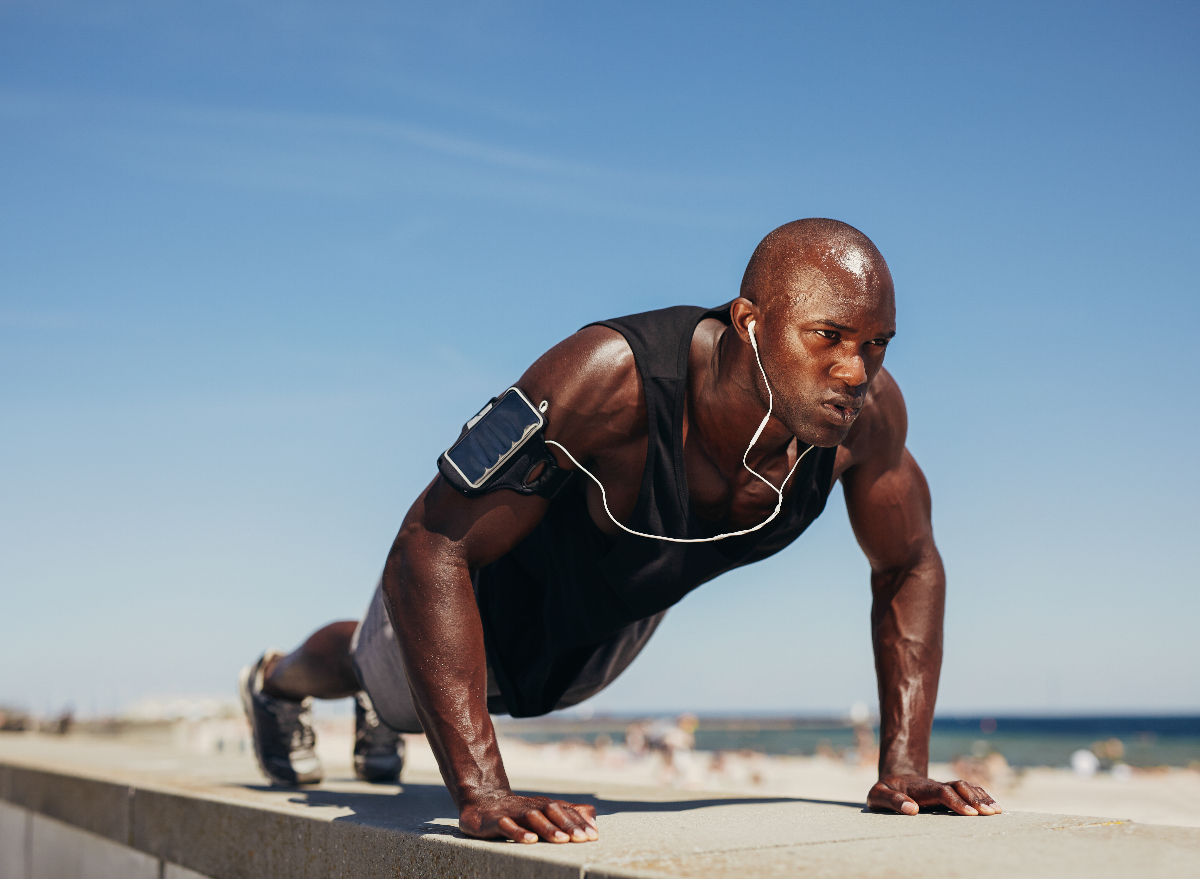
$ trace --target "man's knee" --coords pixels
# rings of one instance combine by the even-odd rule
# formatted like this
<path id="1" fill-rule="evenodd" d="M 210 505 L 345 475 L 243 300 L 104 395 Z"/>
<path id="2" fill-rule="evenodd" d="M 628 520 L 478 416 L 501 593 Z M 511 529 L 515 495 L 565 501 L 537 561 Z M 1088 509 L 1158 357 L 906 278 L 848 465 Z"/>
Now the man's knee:
<path id="1" fill-rule="evenodd" d="M 332 623 L 314 632 L 302 645 L 302 650 L 315 658 L 350 661 L 351 644 L 358 621 L 348 620 Z"/>

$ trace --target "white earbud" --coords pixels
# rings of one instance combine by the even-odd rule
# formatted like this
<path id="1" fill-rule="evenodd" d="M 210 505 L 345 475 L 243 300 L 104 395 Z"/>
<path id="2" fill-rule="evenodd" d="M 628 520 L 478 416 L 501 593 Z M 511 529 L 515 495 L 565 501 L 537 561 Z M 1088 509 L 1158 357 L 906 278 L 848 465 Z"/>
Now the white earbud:
<path id="1" fill-rule="evenodd" d="M 600 488 L 604 508 L 610 519 L 622 530 L 636 536 L 676 543 L 699 543 L 712 542 L 751 533 L 762 528 L 773 520 L 781 510 L 783 502 L 783 488 L 794 473 L 801 461 L 815 447 L 810 445 L 797 459 L 778 488 L 747 464 L 748 455 L 770 420 L 773 410 L 773 394 L 761 361 L 754 331 L 755 321 L 751 320 L 747 328 L 753 350 L 769 396 L 768 412 L 762 420 L 743 455 L 743 467 L 777 493 L 777 504 L 770 516 L 759 524 L 747 529 L 706 538 L 678 538 L 642 533 L 629 528 L 618 521 L 609 509 L 604 485 L 589 471 L 561 444 L 552 440 L 545 440 L 546 444 L 555 446 L 562 450 L 572 462 Z"/>

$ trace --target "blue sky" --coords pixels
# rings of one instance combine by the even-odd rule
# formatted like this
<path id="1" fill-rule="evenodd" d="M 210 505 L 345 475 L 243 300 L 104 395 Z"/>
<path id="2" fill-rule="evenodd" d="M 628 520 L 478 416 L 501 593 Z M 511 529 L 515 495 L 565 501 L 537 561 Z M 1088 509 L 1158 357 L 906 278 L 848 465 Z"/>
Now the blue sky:
<path id="1" fill-rule="evenodd" d="M 732 298 L 754 244 L 774 226 L 802 216 L 835 216 L 864 230 L 886 255 L 897 283 L 900 332 L 887 357 L 910 405 L 910 445 L 933 487 L 936 534 L 951 577 L 941 711 L 1200 711 L 1200 579 L 1196 573 L 1198 396 L 1191 340 L 1197 321 L 1199 14 L 1194 4 L 188 3 L 3 2 L 0 14 L 0 702 L 107 712 L 148 694 L 230 693 L 236 670 L 267 646 L 291 647 L 321 622 L 361 615 L 401 517 L 463 421 L 552 343 L 589 321 L 681 302 L 712 305 Z M 594 707 L 615 710 L 836 710 L 873 697 L 867 566 L 852 539 L 838 492 L 814 530 L 784 555 L 705 586 L 674 610 L 642 658 Z"/>

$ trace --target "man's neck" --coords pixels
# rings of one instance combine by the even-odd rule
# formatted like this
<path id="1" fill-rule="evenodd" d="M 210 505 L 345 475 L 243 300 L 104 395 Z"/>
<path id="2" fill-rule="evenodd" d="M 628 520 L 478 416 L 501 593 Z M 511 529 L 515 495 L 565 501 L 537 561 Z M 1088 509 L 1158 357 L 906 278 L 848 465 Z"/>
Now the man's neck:
<path id="1" fill-rule="evenodd" d="M 706 456 L 728 477 L 740 469 L 747 444 L 767 412 L 767 398 L 753 349 L 741 339 L 733 328 L 723 325 L 718 329 L 707 327 L 703 321 L 694 337 L 689 365 L 689 415 L 690 427 Z M 772 417 L 748 457 L 751 465 L 786 452 L 794 436 L 777 418 Z"/>

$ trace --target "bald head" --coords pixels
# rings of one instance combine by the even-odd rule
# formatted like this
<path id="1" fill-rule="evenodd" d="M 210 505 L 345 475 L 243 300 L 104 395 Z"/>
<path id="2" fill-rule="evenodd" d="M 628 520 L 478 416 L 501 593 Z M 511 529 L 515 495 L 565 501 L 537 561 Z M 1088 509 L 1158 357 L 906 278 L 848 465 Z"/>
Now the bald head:
<path id="1" fill-rule="evenodd" d="M 833 289 L 851 296 L 878 292 L 882 286 L 891 288 L 891 276 L 883 257 L 868 237 L 852 226 L 832 219 L 810 218 L 792 222 L 775 229 L 762 240 L 753 253 L 742 280 L 740 294 L 770 313 L 782 306 L 787 308 L 819 289 Z"/>
<path id="2" fill-rule="evenodd" d="M 724 334 L 726 361 L 755 383 L 760 401 L 798 440 L 822 447 L 836 446 L 845 439 L 863 407 L 870 384 L 882 368 L 886 347 L 896 331 L 895 295 L 889 269 L 875 245 L 856 228 L 831 219 L 804 219 L 776 228 L 756 247 L 745 273 L 740 295 L 730 306 L 732 333 Z"/>

